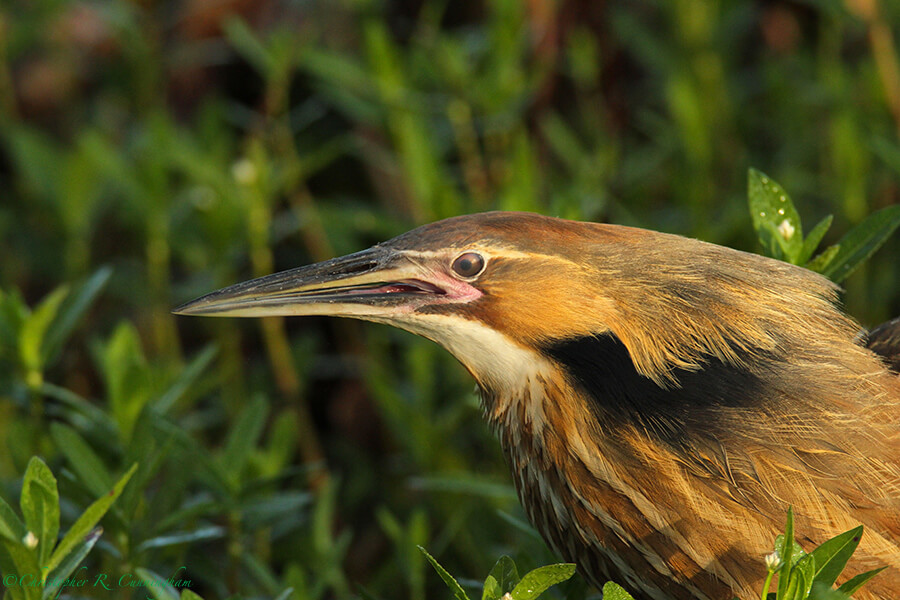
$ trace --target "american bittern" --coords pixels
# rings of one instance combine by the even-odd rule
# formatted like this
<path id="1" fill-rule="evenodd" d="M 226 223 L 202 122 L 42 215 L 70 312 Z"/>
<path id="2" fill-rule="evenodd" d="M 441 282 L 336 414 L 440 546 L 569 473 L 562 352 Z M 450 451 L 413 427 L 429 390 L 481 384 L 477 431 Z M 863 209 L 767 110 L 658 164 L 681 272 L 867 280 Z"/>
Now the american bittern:
<path id="1" fill-rule="evenodd" d="M 887 365 L 900 356 L 899 323 L 879 329 L 868 346 L 857 325 L 835 307 L 837 287 L 813 272 L 778 261 L 682 237 L 626 227 L 577 222 L 520 213 L 485 213 L 434 222 L 361 252 L 228 287 L 178 308 L 180 314 L 237 316 L 332 315 L 388 323 L 443 344 L 468 370 L 481 388 L 485 417 L 498 433 L 525 511 L 551 547 L 598 586 L 611 577 L 647 598 L 749 599 L 757 597 L 765 571 L 763 561 L 792 504 L 802 545 L 808 548 L 861 523 L 867 531 L 850 565 L 855 572 L 888 565 L 857 598 L 900 598 L 900 376 Z"/>

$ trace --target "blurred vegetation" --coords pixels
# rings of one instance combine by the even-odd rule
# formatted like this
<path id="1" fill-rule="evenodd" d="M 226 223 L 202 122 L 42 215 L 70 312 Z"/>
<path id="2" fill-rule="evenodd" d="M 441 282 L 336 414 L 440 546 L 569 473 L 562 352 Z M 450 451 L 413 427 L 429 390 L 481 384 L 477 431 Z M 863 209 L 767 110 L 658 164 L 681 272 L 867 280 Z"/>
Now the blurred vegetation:
<path id="1" fill-rule="evenodd" d="M 424 598 L 446 593 L 415 546 L 422 545 L 453 573 L 479 576 L 502 554 L 511 554 L 523 570 L 556 561 L 524 521 L 497 445 L 482 422 L 472 381 L 447 353 L 428 342 L 383 326 L 324 320 L 174 319 L 173 305 L 238 280 L 350 252 L 440 217 L 498 208 L 621 223 L 688 235 L 760 252 L 746 207 L 746 169 L 755 165 L 782 184 L 809 223 L 834 215 L 826 246 L 876 210 L 900 203 L 900 3 L 883 0 L 642 0 L 626 3 L 586 0 L 378 2 L 374 0 L 105 0 L 6 0 L 0 7 L 0 489 L 0 498 L 18 498 L 31 456 L 41 456 L 57 476 L 61 532 L 138 463 L 85 563 L 91 574 L 136 572 L 166 580 L 185 566 L 194 591 L 208 598 L 292 598 Z M 896 238 L 845 281 L 847 309 L 869 327 L 900 313 L 900 244 Z M 573 600 L 589 593 L 577 577 L 552 589 Z M 122 587 L 101 597 L 129 598 L 137 593 Z"/>

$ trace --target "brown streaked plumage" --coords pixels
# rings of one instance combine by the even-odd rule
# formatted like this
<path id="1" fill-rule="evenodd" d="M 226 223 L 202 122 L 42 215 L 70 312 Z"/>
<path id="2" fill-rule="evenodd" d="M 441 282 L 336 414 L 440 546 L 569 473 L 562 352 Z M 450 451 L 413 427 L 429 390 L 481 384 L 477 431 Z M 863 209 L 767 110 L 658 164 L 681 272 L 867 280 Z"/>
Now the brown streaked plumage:
<path id="1" fill-rule="evenodd" d="M 867 529 L 849 573 L 888 566 L 857 598 L 886 600 L 900 595 L 900 376 L 887 366 L 900 352 L 896 326 L 873 330 L 866 348 L 860 340 L 858 326 L 836 308 L 837 287 L 812 272 L 777 261 L 673 235 L 618 226 L 576 222 L 521 213 L 483 213 L 432 223 L 357 254 L 231 286 L 178 308 L 179 313 L 242 316 L 322 314 L 360 318 L 401 327 L 441 343 L 463 363 L 481 387 L 486 419 L 497 430 L 526 513 L 552 547 L 598 586 L 610 577 L 645 598 L 756 599 L 765 573 L 763 559 L 783 525 L 787 506 L 794 506 L 799 542 L 808 549 L 860 523 Z"/>

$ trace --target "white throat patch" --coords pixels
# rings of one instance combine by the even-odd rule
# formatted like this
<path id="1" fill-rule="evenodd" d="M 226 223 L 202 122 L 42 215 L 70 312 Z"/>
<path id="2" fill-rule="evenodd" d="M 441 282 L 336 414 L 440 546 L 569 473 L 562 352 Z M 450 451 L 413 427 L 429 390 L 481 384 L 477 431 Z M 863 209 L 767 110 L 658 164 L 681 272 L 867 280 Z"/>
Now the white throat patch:
<path id="1" fill-rule="evenodd" d="M 484 386 L 497 390 L 511 391 L 523 386 L 536 373 L 550 370 L 550 365 L 543 356 L 521 346 L 508 337 L 479 322 L 450 315 L 423 314 L 413 313 L 390 323 L 427 338 L 440 344 L 453 354 Z"/>

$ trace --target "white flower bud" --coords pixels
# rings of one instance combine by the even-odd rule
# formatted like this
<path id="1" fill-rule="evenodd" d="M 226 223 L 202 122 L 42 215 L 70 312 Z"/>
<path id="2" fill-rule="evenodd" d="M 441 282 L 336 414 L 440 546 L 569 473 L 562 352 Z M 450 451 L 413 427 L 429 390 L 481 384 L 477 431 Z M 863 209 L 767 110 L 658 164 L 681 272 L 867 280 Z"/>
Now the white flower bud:
<path id="1" fill-rule="evenodd" d="M 232 175 L 237 182 L 242 185 L 248 186 L 256 182 L 258 175 L 256 166 L 249 159 L 243 158 L 234 163 L 231 169 Z"/>
<path id="2" fill-rule="evenodd" d="M 795 227 L 786 219 L 779 224 L 778 229 L 782 237 L 786 240 L 790 240 L 795 232 Z"/>
<path id="3" fill-rule="evenodd" d="M 25 546 L 30 549 L 33 549 L 37 547 L 39 540 L 32 531 L 28 531 L 26 535 L 23 537 L 22 541 Z"/>

